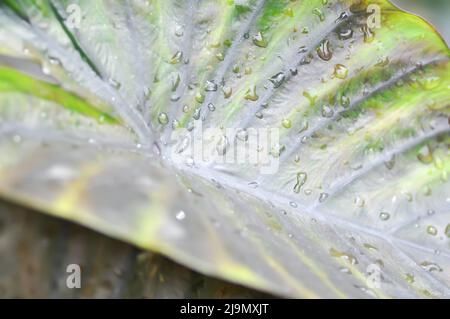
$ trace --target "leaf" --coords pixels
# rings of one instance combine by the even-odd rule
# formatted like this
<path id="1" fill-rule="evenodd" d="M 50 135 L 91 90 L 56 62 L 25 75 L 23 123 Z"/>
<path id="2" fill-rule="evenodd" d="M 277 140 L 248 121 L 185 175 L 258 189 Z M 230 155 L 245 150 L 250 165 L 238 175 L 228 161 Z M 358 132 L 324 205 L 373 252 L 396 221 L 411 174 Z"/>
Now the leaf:
<path id="1" fill-rule="evenodd" d="M 449 67 L 449 50 L 439 35 L 422 19 L 400 11 L 386 1 L 334 1 L 227 1 L 134 1 L 5 1 L 0 8 L 0 51 L 8 68 L 0 69 L 4 90 L 0 90 L 1 143 L 0 158 L 0 193 L 6 198 L 89 227 L 116 238 L 162 254 L 203 273 L 282 296 L 315 298 L 376 297 L 450 297 L 449 219 Z M 239 140 L 251 145 L 257 132 L 279 132 L 279 143 L 257 146 L 270 162 L 243 160 L 225 161 Z M 189 146 L 203 126 L 206 131 L 202 157 Z M 78 6 L 83 18 L 79 26 L 69 29 L 70 3 Z M 368 26 L 376 5 L 381 9 L 380 28 Z M 107 114 L 113 121 L 98 120 L 98 111 Z M 41 65 L 43 73 L 37 75 L 33 61 Z"/>

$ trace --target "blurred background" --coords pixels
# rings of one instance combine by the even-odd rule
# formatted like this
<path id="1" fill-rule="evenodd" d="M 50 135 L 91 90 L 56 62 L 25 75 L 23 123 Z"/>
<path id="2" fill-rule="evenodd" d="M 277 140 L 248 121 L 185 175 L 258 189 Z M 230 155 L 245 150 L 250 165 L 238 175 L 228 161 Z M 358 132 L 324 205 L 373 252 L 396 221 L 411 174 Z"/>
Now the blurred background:
<path id="1" fill-rule="evenodd" d="M 414 13 L 424 18 L 433 24 L 443 37 L 446 40 L 447 44 L 450 44 L 450 0 L 390 0 L 395 4 L 406 11 Z"/>

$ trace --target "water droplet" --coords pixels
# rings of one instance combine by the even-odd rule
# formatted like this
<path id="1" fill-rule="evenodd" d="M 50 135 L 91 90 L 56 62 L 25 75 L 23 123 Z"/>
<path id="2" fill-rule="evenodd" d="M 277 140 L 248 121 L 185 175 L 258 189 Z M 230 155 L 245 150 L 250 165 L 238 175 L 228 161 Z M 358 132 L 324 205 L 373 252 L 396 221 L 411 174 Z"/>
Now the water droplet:
<path id="1" fill-rule="evenodd" d="M 194 111 L 193 115 L 192 116 L 194 120 L 199 120 L 200 118 L 201 112 L 201 108 L 196 108 Z"/>
<path id="2" fill-rule="evenodd" d="M 205 91 L 208 92 L 212 92 L 217 91 L 218 87 L 216 83 L 213 82 L 215 81 L 207 81 L 205 87 Z"/>
<path id="3" fill-rule="evenodd" d="M 333 109 L 328 106 L 324 105 L 326 106 L 323 106 L 322 111 L 322 116 L 326 118 L 330 118 L 333 117 L 334 113 Z"/>
<path id="4" fill-rule="evenodd" d="M 168 124 L 169 120 L 168 115 L 166 113 L 162 112 L 158 115 L 158 121 L 161 125 L 165 125 Z"/>
<path id="5" fill-rule="evenodd" d="M 216 150 L 218 154 L 222 156 L 226 154 L 227 151 L 229 146 L 230 146 L 228 139 L 226 136 L 222 136 L 216 146 Z"/>
<path id="6" fill-rule="evenodd" d="M 437 227 L 435 227 L 431 225 L 430 224 L 427 228 L 427 233 L 432 236 L 436 236 L 438 232 L 436 228 Z"/>
<path id="7" fill-rule="evenodd" d="M 334 70 L 334 76 L 339 79 L 343 79 L 342 80 L 347 78 L 348 74 L 349 71 L 347 67 L 341 64 L 336 64 Z"/>
<path id="8" fill-rule="evenodd" d="M 447 224 L 447 225 L 444 232 L 447 237 L 450 238 L 450 224 Z"/>
<path id="9" fill-rule="evenodd" d="M 265 48 L 268 46 L 268 42 L 267 41 L 263 36 L 261 32 L 258 32 L 253 38 L 253 42 L 256 46 L 260 47 Z"/>
<path id="10" fill-rule="evenodd" d="M 172 92 L 175 92 L 177 89 L 181 81 L 180 74 L 176 74 L 178 75 L 172 80 Z"/>
<path id="11" fill-rule="evenodd" d="M 297 181 L 294 187 L 294 191 L 295 193 L 299 193 L 301 189 L 302 186 L 306 183 L 307 179 L 307 174 L 304 172 L 299 172 L 297 175 Z"/>
<path id="12" fill-rule="evenodd" d="M 341 95 L 340 102 L 341 106 L 345 108 L 349 107 L 351 102 L 350 98 L 344 95 L 342 97 Z"/>
<path id="13" fill-rule="evenodd" d="M 186 213 L 182 210 L 180 210 L 176 215 L 176 219 L 179 220 L 184 220 L 186 217 Z"/>
<path id="14" fill-rule="evenodd" d="M 366 43 L 370 43 L 374 41 L 375 35 L 373 31 L 366 25 L 365 24 L 362 28 L 362 31 L 364 35 L 364 42 Z"/>
<path id="15" fill-rule="evenodd" d="M 237 132 L 236 136 L 239 140 L 244 141 L 244 142 L 248 140 L 249 135 L 247 130 L 245 129 L 241 129 Z"/>
<path id="16" fill-rule="evenodd" d="M 281 86 L 285 80 L 285 74 L 282 72 L 280 72 L 270 78 L 270 82 L 272 82 L 275 88 L 277 88 Z"/>
<path id="17" fill-rule="evenodd" d="M 257 101 L 259 98 L 256 91 L 256 86 L 253 86 L 253 88 L 247 90 L 247 91 L 244 98 L 247 100 L 253 101 Z"/>
<path id="18" fill-rule="evenodd" d="M 184 105 L 182 110 L 183 110 L 184 113 L 188 113 L 189 111 L 189 106 L 188 105 Z"/>
<path id="19" fill-rule="evenodd" d="M 359 196 L 358 196 L 354 199 L 354 203 L 356 206 L 361 208 L 365 206 L 365 200 Z"/>
<path id="20" fill-rule="evenodd" d="M 292 201 L 289 203 L 291 207 L 296 208 L 297 208 L 297 203 L 296 203 Z"/>
<path id="21" fill-rule="evenodd" d="M 427 165 L 433 163 L 433 155 L 431 150 L 430 147 L 426 146 L 421 149 L 419 154 L 417 156 L 418 160 L 422 163 Z"/>
<path id="22" fill-rule="evenodd" d="M 406 282 L 410 283 L 408 284 L 413 284 L 415 281 L 415 276 L 413 274 L 407 273 L 405 277 Z"/>
<path id="23" fill-rule="evenodd" d="M 200 104 L 203 103 L 205 98 L 203 94 L 199 92 L 197 92 L 195 96 L 195 98 L 196 102 Z"/>
<path id="24" fill-rule="evenodd" d="M 227 86 L 224 86 L 222 89 L 224 96 L 225 99 L 227 99 L 231 97 L 232 93 L 232 88 Z"/>
<path id="25" fill-rule="evenodd" d="M 121 84 L 117 81 L 114 79 L 110 78 L 108 81 L 108 82 L 111 86 L 117 90 L 119 90 L 121 86 Z"/>
<path id="26" fill-rule="evenodd" d="M 386 221 L 390 218 L 390 214 L 386 212 L 380 212 L 379 217 L 381 220 Z"/>
<path id="27" fill-rule="evenodd" d="M 325 19 L 325 16 L 322 10 L 318 8 L 314 8 L 313 10 L 313 14 L 317 16 L 322 23 Z"/>
<path id="28" fill-rule="evenodd" d="M 172 57 L 170 61 L 171 64 L 176 64 L 180 63 L 183 57 L 183 53 L 181 51 L 177 51 Z"/>
<path id="29" fill-rule="evenodd" d="M 437 264 L 432 262 L 425 261 L 420 264 L 420 265 L 423 269 L 429 272 L 438 271 L 438 272 L 442 272 L 443 271 L 441 267 Z"/>
<path id="30" fill-rule="evenodd" d="M 325 61 L 327 61 L 331 60 L 332 56 L 332 52 L 330 48 L 330 45 L 328 40 L 326 40 L 322 42 L 317 49 L 317 53 L 320 58 Z"/>
<path id="31" fill-rule="evenodd" d="M 283 119 L 282 122 L 282 126 L 287 129 L 289 129 L 292 127 L 292 123 L 291 120 L 287 119 Z"/>
<path id="32" fill-rule="evenodd" d="M 339 31 L 339 38 L 342 40 L 347 40 L 352 38 L 353 34 L 353 30 L 350 28 L 344 28 Z"/>
<path id="33" fill-rule="evenodd" d="M 178 37 L 182 37 L 184 35 L 184 31 L 182 26 L 177 26 L 175 31 L 175 35 Z"/>
<path id="34" fill-rule="evenodd" d="M 321 193 L 319 197 L 319 202 L 323 203 L 328 197 L 330 195 L 326 193 Z"/>
<path id="35" fill-rule="evenodd" d="M 213 103 L 209 103 L 208 106 L 209 111 L 214 112 L 215 111 L 215 107 Z"/>
<path id="36" fill-rule="evenodd" d="M 290 68 L 290 72 L 292 76 L 296 76 L 298 73 L 298 69 L 296 68 Z"/>
<path id="37" fill-rule="evenodd" d="M 223 61 L 224 59 L 224 54 L 220 52 L 221 53 L 218 53 L 215 55 L 216 57 L 219 61 Z"/>
<path id="38" fill-rule="evenodd" d="M 331 256 L 337 258 L 341 258 L 345 260 L 347 262 L 352 265 L 354 265 L 358 264 L 358 262 L 355 256 L 349 253 L 341 252 L 333 248 L 331 248 L 329 252 Z"/>

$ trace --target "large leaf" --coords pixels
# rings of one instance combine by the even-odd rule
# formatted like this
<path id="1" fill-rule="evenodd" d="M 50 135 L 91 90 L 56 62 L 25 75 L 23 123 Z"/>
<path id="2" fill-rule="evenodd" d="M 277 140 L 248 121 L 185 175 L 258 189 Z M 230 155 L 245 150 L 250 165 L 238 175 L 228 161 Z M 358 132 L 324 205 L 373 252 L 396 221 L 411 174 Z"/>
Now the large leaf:
<path id="1" fill-rule="evenodd" d="M 0 70 L 0 114 L 1 120 L 0 193 L 7 198 L 82 224 L 135 245 L 161 253 L 200 272 L 283 296 L 298 297 L 450 297 L 449 99 L 450 95 L 449 49 L 429 25 L 418 17 L 401 12 L 386 1 L 261 0 L 58 1 L 3 1 L 0 8 L 0 50 L 4 66 Z M 279 129 L 279 144 L 269 151 L 271 161 L 280 163 L 277 172 L 265 172 L 263 162 L 220 163 L 218 159 L 230 153 L 230 146 L 247 139 L 251 132 L 264 129 Z M 201 127 L 215 129 L 204 149 L 213 158 L 193 158 L 183 143 Z M 381 9 L 381 28 L 371 28 L 367 22 L 373 5 Z M 73 29 L 69 24 L 75 7 L 83 14 L 80 24 Z M 377 268 L 381 273 L 379 285 L 369 285 Z M 35 62 L 43 69 L 37 75 Z"/>

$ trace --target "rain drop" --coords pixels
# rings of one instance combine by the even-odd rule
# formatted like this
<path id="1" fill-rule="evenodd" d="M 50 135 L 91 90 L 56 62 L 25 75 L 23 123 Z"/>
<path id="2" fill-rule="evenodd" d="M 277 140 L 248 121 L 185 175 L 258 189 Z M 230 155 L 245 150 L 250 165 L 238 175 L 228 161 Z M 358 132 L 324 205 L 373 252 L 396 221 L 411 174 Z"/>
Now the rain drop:
<path id="1" fill-rule="evenodd" d="M 253 38 L 253 42 L 256 46 L 260 47 L 265 48 L 268 46 L 268 42 L 267 41 L 263 36 L 261 32 L 258 32 Z"/>
<path id="2" fill-rule="evenodd" d="M 307 174 L 304 172 L 299 172 L 297 175 L 297 181 L 294 187 L 294 191 L 295 193 L 299 193 L 301 189 L 302 186 L 306 183 L 307 179 Z"/>
<path id="3" fill-rule="evenodd" d="M 347 67 L 341 64 L 336 64 L 334 70 L 334 76 L 339 79 L 346 79 L 348 75 L 348 71 L 349 72 Z"/>
<path id="4" fill-rule="evenodd" d="M 169 120 L 168 115 L 165 113 L 163 112 L 158 115 L 158 121 L 161 125 L 165 125 L 168 124 Z"/>
<path id="5" fill-rule="evenodd" d="M 272 82 L 275 88 L 277 88 L 281 86 L 285 80 L 285 74 L 282 72 L 280 72 L 270 78 L 270 82 Z"/>
<path id="6" fill-rule="evenodd" d="M 317 49 L 317 53 L 320 58 L 325 61 L 327 61 L 331 60 L 332 56 L 332 52 L 330 48 L 330 45 L 328 40 L 324 40 Z"/>
<path id="7" fill-rule="evenodd" d="M 184 220 L 186 217 L 186 215 L 184 211 L 182 210 L 180 210 L 176 215 L 176 219 L 182 221 L 180 220 Z"/>

